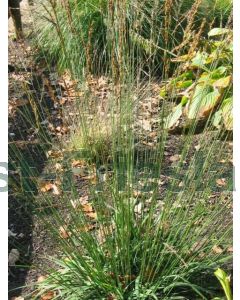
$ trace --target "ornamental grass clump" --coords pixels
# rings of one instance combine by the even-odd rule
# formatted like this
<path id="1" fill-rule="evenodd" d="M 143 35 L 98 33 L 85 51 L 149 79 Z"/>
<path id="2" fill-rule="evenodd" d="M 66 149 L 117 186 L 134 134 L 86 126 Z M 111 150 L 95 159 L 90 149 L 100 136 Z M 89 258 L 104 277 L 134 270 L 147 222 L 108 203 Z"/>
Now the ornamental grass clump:
<path id="1" fill-rule="evenodd" d="M 45 259 L 52 267 L 42 270 L 44 277 L 36 283 L 29 299 L 62 299 L 66 300 L 83 299 L 109 300 L 170 299 L 210 299 L 222 292 L 214 276 L 214 271 L 218 268 L 229 269 L 231 264 L 232 226 L 231 211 L 231 176 L 227 167 L 221 161 L 226 157 L 228 148 L 226 132 L 213 126 L 208 117 L 200 132 L 196 132 L 199 119 L 193 117 L 187 130 L 173 136 L 166 125 L 166 121 L 176 100 L 161 93 L 162 87 L 168 82 L 174 71 L 170 58 L 179 56 L 186 47 L 182 43 L 184 36 L 184 29 L 172 10 L 173 1 L 144 1 L 140 3 L 117 1 L 47 1 L 44 5 L 47 22 L 39 32 L 38 41 L 45 47 L 49 46 L 48 61 L 58 54 L 60 70 L 67 67 L 70 74 L 69 82 L 75 80 L 74 89 L 64 86 L 61 99 L 66 93 L 69 103 L 66 108 L 61 110 L 61 117 L 69 122 L 64 134 L 62 125 L 51 142 L 52 150 L 44 149 L 48 156 L 48 162 L 40 177 L 35 180 L 38 192 L 30 194 L 37 220 L 42 220 L 45 229 L 57 245 L 57 254 Z M 189 15 L 198 9 L 201 1 L 194 1 L 182 19 L 193 18 L 185 28 L 193 38 L 194 15 Z M 172 24 L 180 26 L 173 35 L 170 29 Z M 18 152 L 13 152 L 11 159 L 19 162 Z M 106 79 L 96 80 L 96 76 L 103 73 Z M 161 82 L 156 80 L 156 69 L 161 75 Z M 56 38 L 49 45 L 49 38 L 53 39 L 53 33 Z M 165 10 L 164 16 L 158 12 Z"/>
<path id="2" fill-rule="evenodd" d="M 45 0 L 38 4 L 35 15 L 35 30 L 34 35 L 35 45 L 39 48 L 43 58 L 48 60 L 49 64 L 56 62 L 60 70 L 70 69 L 74 77 L 82 78 L 91 73 L 99 74 L 114 73 L 117 78 L 121 68 L 127 73 L 126 59 L 131 60 L 132 72 L 137 67 L 142 74 L 148 73 L 160 75 L 170 70 L 165 70 L 164 65 L 169 64 L 169 60 L 177 56 L 179 51 L 194 40 L 202 20 L 206 18 L 202 36 L 206 37 L 210 27 L 214 24 L 225 26 L 231 11 L 232 4 L 231 0 L 224 2 L 218 0 L 214 1 L 196 0 L 187 1 L 183 0 L 177 2 L 172 0 L 160 1 L 108 1 L 104 0 L 78 1 L 61 1 Z M 173 64 L 170 69 L 175 69 Z M 206 9 L 209 13 L 206 17 Z"/>

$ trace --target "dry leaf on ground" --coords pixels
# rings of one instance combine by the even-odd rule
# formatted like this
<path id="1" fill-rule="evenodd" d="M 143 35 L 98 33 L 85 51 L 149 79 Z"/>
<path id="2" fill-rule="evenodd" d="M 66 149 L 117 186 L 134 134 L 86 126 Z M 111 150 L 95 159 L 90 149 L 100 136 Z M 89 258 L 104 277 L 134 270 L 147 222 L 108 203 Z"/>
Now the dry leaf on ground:
<path id="1" fill-rule="evenodd" d="M 222 163 L 226 163 L 226 161 L 227 160 L 223 159 L 218 162 Z"/>
<path id="2" fill-rule="evenodd" d="M 94 224 L 87 224 L 83 226 L 78 229 L 79 232 L 87 232 L 92 230 L 96 227 L 95 226 Z"/>
<path id="3" fill-rule="evenodd" d="M 201 147 L 199 143 L 198 145 L 197 145 L 194 147 L 196 151 L 199 151 Z"/>
<path id="4" fill-rule="evenodd" d="M 50 291 L 46 293 L 41 296 L 40 300 L 50 300 L 54 298 L 55 294 L 53 291 Z"/>
<path id="5" fill-rule="evenodd" d="M 58 188 L 54 183 L 52 186 L 52 190 L 54 195 L 60 195 L 60 192 Z"/>
<path id="6" fill-rule="evenodd" d="M 142 192 L 138 190 L 134 190 L 133 192 L 133 196 L 137 198 L 142 196 Z"/>
<path id="7" fill-rule="evenodd" d="M 117 226 L 113 223 L 109 225 L 104 225 L 100 224 L 98 229 L 96 233 L 97 241 L 98 239 L 99 244 L 101 244 L 105 243 L 106 239 L 107 236 L 112 235 L 114 230 L 116 227 Z"/>
<path id="8" fill-rule="evenodd" d="M 86 161 L 82 160 L 73 160 L 71 165 L 72 165 L 73 168 L 78 167 L 87 166 L 87 165 Z"/>
<path id="9" fill-rule="evenodd" d="M 223 250 L 220 246 L 214 245 L 212 249 L 212 251 L 216 254 L 220 254 L 224 251 Z"/>
<path id="10" fill-rule="evenodd" d="M 91 204 L 87 203 L 88 204 L 83 204 L 82 207 L 82 211 L 89 217 L 93 219 L 97 219 L 97 214 L 94 210 Z"/>
<path id="11" fill-rule="evenodd" d="M 147 120 L 143 120 L 142 123 L 142 128 L 147 131 L 151 131 L 152 130 L 152 126 L 150 121 Z"/>
<path id="12" fill-rule="evenodd" d="M 52 191 L 54 195 L 60 195 L 60 193 L 59 189 L 56 184 L 54 184 L 47 182 L 49 183 L 44 184 L 41 188 L 40 191 L 44 193 L 47 192 Z"/>
<path id="13" fill-rule="evenodd" d="M 180 157 L 180 155 L 176 154 L 177 155 L 170 156 L 169 160 L 172 162 L 174 162 L 179 161 Z"/>
<path id="14" fill-rule="evenodd" d="M 39 283 L 43 282 L 46 278 L 46 277 L 41 275 L 41 276 L 38 277 L 37 282 Z"/>
<path id="15" fill-rule="evenodd" d="M 52 188 L 52 183 L 47 183 L 41 187 L 40 191 L 43 192 L 47 192 L 51 190 Z"/>
<path id="16" fill-rule="evenodd" d="M 87 215 L 88 217 L 93 219 L 96 220 L 97 218 L 97 213 L 95 212 L 89 212 L 91 213 L 87 213 Z"/>
<path id="17" fill-rule="evenodd" d="M 93 212 L 93 206 L 92 208 L 91 204 L 87 203 L 85 204 L 83 204 L 82 207 L 82 211 L 87 213 L 92 212 Z"/>
<path id="18" fill-rule="evenodd" d="M 56 163 L 55 166 L 54 166 L 56 171 L 62 172 L 63 170 L 63 168 L 61 164 L 60 163 Z"/>
<path id="19" fill-rule="evenodd" d="M 140 201 L 134 208 L 134 213 L 137 214 L 141 214 L 142 213 L 143 205 Z"/>
<path id="20" fill-rule="evenodd" d="M 64 226 L 60 226 L 59 230 L 60 236 L 64 239 L 66 239 L 70 237 L 71 236 L 71 232 L 68 232 Z"/>
<path id="21" fill-rule="evenodd" d="M 49 150 L 47 153 L 47 157 L 52 158 L 57 158 L 61 159 L 63 158 L 63 154 L 62 151 L 58 150 L 54 151 L 55 150 Z"/>
<path id="22" fill-rule="evenodd" d="M 225 178 L 221 178 L 216 180 L 217 185 L 221 186 L 225 186 L 226 184 L 226 179 Z"/>
<path id="23" fill-rule="evenodd" d="M 76 200 L 70 200 L 71 203 L 74 209 L 77 209 L 82 207 L 82 205 L 84 205 L 88 203 L 88 195 L 84 195 L 86 196 L 83 196 Z"/>
<path id="24" fill-rule="evenodd" d="M 97 178 L 96 174 L 91 174 L 93 175 L 83 176 L 82 179 L 87 180 L 89 180 L 92 184 L 96 184 L 97 182 Z"/>

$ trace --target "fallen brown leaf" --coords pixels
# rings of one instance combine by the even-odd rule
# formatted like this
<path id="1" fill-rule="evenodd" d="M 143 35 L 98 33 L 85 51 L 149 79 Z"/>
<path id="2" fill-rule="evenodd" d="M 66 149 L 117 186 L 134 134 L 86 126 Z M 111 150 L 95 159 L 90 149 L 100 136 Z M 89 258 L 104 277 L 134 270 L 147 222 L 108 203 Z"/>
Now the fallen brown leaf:
<path id="1" fill-rule="evenodd" d="M 55 184 L 52 184 L 52 190 L 54 195 L 60 195 L 60 192 L 58 188 Z"/>
<path id="2" fill-rule="evenodd" d="M 64 126 L 58 126 L 54 129 L 59 133 L 56 134 L 64 134 L 68 133 L 70 129 L 68 127 Z"/>
<path id="3" fill-rule="evenodd" d="M 93 184 L 96 184 L 97 182 L 97 178 L 96 174 L 91 174 L 93 175 L 83 176 L 82 179 L 87 180 L 91 180 L 89 181 Z"/>
<path id="4" fill-rule="evenodd" d="M 58 150 L 54 151 L 55 150 L 51 150 L 47 152 L 47 157 L 52 158 L 61 158 L 62 159 L 63 158 L 63 154 L 62 151 Z"/>
<path id="5" fill-rule="evenodd" d="M 41 275 L 41 276 L 38 277 L 37 282 L 39 283 L 43 282 L 46 278 L 46 277 Z"/>
<path id="6" fill-rule="evenodd" d="M 82 211 L 88 213 L 93 212 L 93 206 L 92 208 L 91 204 L 87 203 L 85 204 L 83 204 L 82 207 Z"/>
<path id="7" fill-rule="evenodd" d="M 117 226 L 113 223 L 112 223 L 108 225 L 104 225 L 100 224 L 98 230 L 97 229 L 96 235 L 98 242 L 101 244 L 105 243 L 106 239 L 107 236 L 112 235 L 114 230 L 116 227 Z"/>
<path id="8" fill-rule="evenodd" d="M 83 204 L 82 207 L 82 211 L 86 213 L 85 214 L 89 217 L 93 219 L 97 219 L 97 214 L 94 210 L 91 204 L 89 203 L 85 203 L 87 204 Z"/>
<path id="9" fill-rule="evenodd" d="M 54 184 L 47 182 L 49 183 L 44 184 L 41 188 L 40 191 L 44 193 L 47 192 L 52 191 L 54 195 L 60 195 L 60 193 L 59 189 L 56 184 Z"/>
<path id="10" fill-rule="evenodd" d="M 150 121 L 147 120 L 143 120 L 142 123 L 142 128 L 147 131 L 151 131 L 152 130 L 152 126 Z"/>
<path id="11" fill-rule="evenodd" d="M 73 160 L 71 166 L 72 164 L 72 167 L 76 168 L 74 167 L 79 167 L 86 166 L 87 165 L 86 161 L 82 160 Z"/>
<path id="12" fill-rule="evenodd" d="M 61 164 L 60 163 L 56 163 L 54 167 L 55 167 L 56 171 L 62 172 L 63 170 L 63 168 Z"/>
<path id="13" fill-rule="evenodd" d="M 83 196 L 76 200 L 70 200 L 71 203 L 74 209 L 78 209 L 79 208 L 83 205 L 87 204 L 88 202 L 88 195 L 84 195 L 86 196 Z"/>
<path id="14" fill-rule="evenodd" d="M 141 191 L 135 190 L 133 192 L 133 196 L 137 198 L 142 196 L 142 195 Z"/>
<path id="15" fill-rule="evenodd" d="M 180 157 L 180 155 L 176 154 L 177 155 L 170 156 L 169 160 L 172 162 L 174 162 L 179 161 Z"/>
<path id="16" fill-rule="evenodd" d="M 55 295 L 56 294 L 52 291 L 50 291 L 46 293 L 41 296 L 40 300 L 49 300 L 53 299 L 53 298 Z"/>
<path id="17" fill-rule="evenodd" d="M 81 227 L 78 229 L 80 233 L 81 232 L 87 232 L 92 230 L 96 227 L 95 226 L 94 224 L 88 224 L 86 225 L 85 225 Z"/>
<path id="18" fill-rule="evenodd" d="M 223 250 L 220 246 L 214 245 L 212 249 L 215 254 L 220 254 L 224 251 Z"/>
<path id="19" fill-rule="evenodd" d="M 91 218 L 96 220 L 97 218 L 97 213 L 95 212 L 89 212 L 91 213 L 87 213 L 87 216 Z"/>
<path id="20" fill-rule="evenodd" d="M 29 104 L 29 100 L 25 99 L 18 99 L 15 104 L 17 106 L 15 107 L 20 107 L 25 105 L 28 104 Z"/>
<path id="21" fill-rule="evenodd" d="M 140 215 L 142 213 L 143 205 L 140 201 L 134 208 L 134 212 L 135 214 L 139 214 Z"/>
<path id="22" fill-rule="evenodd" d="M 226 179 L 225 178 L 221 178 L 216 180 L 217 185 L 221 186 L 225 186 L 226 184 Z"/>
<path id="23" fill-rule="evenodd" d="M 153 138 L 158 136 L 158 132 L 154 131 L 150 133 L 149 132 L 149 137 Z"/>
<path id="24" fill-rule="evenodd" d="M 59 102 L 61 104 L 59 105 L 64 105 L 67 101 L 67 99 L 65 98 L 61 98 Z"/>
<path id="25" fill-rule="evenodd" d="M 152 147 L 156 146 L 155 145 L 154 142 L 149 142 L 143 141 L 142 143 L 147 146 Z"/>
<path id="26" fill-rule="evenodd" d="M 65 226 L 60 226 L 59 230 L 60 236 L 64 239 L 66 239 L 70 237 L 71 236 L 71 232 L 69 232 L 63 227 Z"/>
<path id="27" fill-rule="evenodd" d="M 194 147 L 196 151 L 199 151 L 201 147 L 199 143 L 198 145 L 197 145 Z"/>
<path id="28" fill-rule="evenodd" d="M 52 188 L 52 184 L 51 183 L 47 183 L 41 187 L 40 191 L 43 192 L 47 192 L 51 190 Z"/>
<path id="29" fill-rule="evenodd" d="M 222 163 L 226 163 L 226 161 L 227 160 L 223 159 L 218 162 Z"/>

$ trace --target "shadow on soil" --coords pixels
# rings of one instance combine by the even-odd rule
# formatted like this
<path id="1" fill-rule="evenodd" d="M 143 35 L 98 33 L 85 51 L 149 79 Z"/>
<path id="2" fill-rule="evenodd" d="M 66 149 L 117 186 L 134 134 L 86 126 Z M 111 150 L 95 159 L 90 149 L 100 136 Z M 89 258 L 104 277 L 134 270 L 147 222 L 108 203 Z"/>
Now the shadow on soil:
<path id="1" fill-rule="evenodd" d="M 9 278 L 8 282 L 9 288 L 9 298 L 20 295 L 25 284 L 27 275 L 32 263 L 33 239 L 33 226 L 34 204 L 33 200 L 35 195 L 37 195 L 37 189 L 36 180 L 43 170 L 46 162 L 46 151 L 51 148 L 51 138 L 48 133 L 46 128 L 41 128 L 37 135 L 31 139 L 35 127 L 34 120 L 34 111 L 30 103 L 17 108 L 15 116 L 9 116 L 10 131 L 9 144 L 9 210 L 8 214 L 9 218 L 9 246 L 8 253 L 13 249 L 19 250 L 19 258 L 15 266 L 9 266 Z M 44 89 L 43 81 L 40 76 L 33 76 L 28 87 L 31 95 L 25 95 L 26 100 L 30 97 L 39 107 L 39 92 Z M 53 105 L 52 101 L 47 95 L 41 105 L 40 121 L 45 120 Z"/>

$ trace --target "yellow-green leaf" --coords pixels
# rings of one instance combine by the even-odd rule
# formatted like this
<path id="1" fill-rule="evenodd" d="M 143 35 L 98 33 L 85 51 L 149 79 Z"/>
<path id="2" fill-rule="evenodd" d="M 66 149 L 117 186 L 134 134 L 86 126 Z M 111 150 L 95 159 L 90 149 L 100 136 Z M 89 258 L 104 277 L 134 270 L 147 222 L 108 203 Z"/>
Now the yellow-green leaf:
<path id="1" fill-rule="evenodd" d="M 222 269 L 218 268 L 214 273 L 217 278 L 220 282 L 224 290 L 227 300 L 233 300 L 233 298 L 230 285 L 230 279 L 227 275 Z"/>
<path id="2" fill-rule="evenodd" d="M 226 28 L 214 28 L 208 32 L 208 36 L 210 37 L 215 36 L 217 36 L 229 33 L 231 32 L 231 30 Z"/>
<path id="3" fill-rule="evenodd" d="M 213 85 L 216 88 L 226 88 L 230 85 L 232 80 L 232 76 L 229 75 L 229 76 L 222 78 L 219 79 L 214 82 Z"/>
<path id="4" fill-rule="evenodd" d="M 222 114 L 224 125 L 227 130 L 233 130 L 233 123 L 232 106 L 232 98 L 227 98 L 229 99 L 225 99 L 222 106 Z"/>

